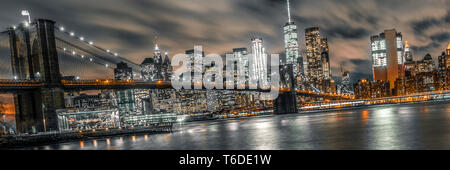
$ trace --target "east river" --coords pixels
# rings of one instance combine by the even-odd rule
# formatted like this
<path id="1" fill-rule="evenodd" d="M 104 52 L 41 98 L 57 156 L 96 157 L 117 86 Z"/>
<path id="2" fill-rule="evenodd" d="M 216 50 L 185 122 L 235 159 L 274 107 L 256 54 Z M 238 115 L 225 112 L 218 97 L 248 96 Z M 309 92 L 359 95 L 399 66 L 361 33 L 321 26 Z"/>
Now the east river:
<path id="1" fill-rule="evenodd" d="M 233 150 L 257 150 L 272 149 L 279 150 L 292 149 L 296 150 L 325 149 L 431 149 L 450 149 L 450 101 L 445 102 L 436 102 L 396 105 L 382 105 L 339 110 L 335 111 L 279 115 L 275 115 L 228 120 L 222 120 L 195 122 L 191 122 L 177 125 L 173 133 L 167 134 L 145 135 L 147 134 L 121 136 L 91 140 L 56 144 L 44 146 L 25 148 L 23 149 L 77 150 L 81 149 L 94 150 L 176 150 L 185 149 L 202 150 L 206 149 Z"/>

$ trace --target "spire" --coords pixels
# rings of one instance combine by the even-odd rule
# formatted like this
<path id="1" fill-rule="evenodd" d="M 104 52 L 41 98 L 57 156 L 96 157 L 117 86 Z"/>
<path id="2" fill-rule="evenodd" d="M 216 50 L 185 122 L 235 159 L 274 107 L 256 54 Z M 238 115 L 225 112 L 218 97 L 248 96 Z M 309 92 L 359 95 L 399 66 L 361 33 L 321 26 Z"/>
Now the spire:
<path id="1" fill-rule="evenodd" d="M 160 55 L 160 50 L 158 44 L 158 38 L 159 37 L 155 36 L 154 41 L 154 51 L 155 55 Z"/>
<path id="2" fill-rule="evenodd" d="M 168 56 L 168 51 L 165 51 L 165 53 L 164 62 L 162 63 L 169 65 L 170 65 L 171 62 Z"/>
<path id="3" fill-rule="evenodd" d="M 289 24 L 291 21 L 290 9 L 290 5 L 289 0 L 287 0 L 287 5 L 288 19 Z"/>

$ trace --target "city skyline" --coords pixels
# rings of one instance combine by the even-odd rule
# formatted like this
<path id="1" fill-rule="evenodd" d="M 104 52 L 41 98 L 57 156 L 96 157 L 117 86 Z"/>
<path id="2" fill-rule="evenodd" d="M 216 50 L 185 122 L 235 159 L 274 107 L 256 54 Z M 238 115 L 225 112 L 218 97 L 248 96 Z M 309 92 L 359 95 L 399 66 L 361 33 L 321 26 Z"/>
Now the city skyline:
<path id="1" fill-rule="evenodd" d="M 16 2 L 11 4 L 7 3 L 2 7 L 1 27 L 5 28 L 25 19 L 16 12 L 25 9 L 30 11 L 32 18 L 48 18 L 56 20 L 61 25 L 95 41 L 99 45 L 116 50 L 122 55 L 137 63 L 142 62 L 145 57 L 152 56 L 153 37 L 158 35 L 161 48 L 168 50 L 170 56 L 177 53 L 183 53 L 186 49 L 190 49 L 195 45 L 203 45 L 206 53 L 231 53 L 233 48 L 249 47 L 250 38 L 263 37 L 268 52 L 284 54 L 284 46 L 282 26 L 287 22 L 286 0 L 250 1 L 217 1 L 213 4 L 203 3 L 199 0 L 189 1 L 169 1 L 160 2 L 155 1 L 118 3 L 123 5 L 110 6 L 100 2 L 86 6 L 78 2 L 58 1 L 33 2 L 29 1 Z M 320 27 L 321 33 L 329 39 L 331 68 L 333 73 L 338 71 L 340 63 L 351 73 L 353 81 L 363 78 L 371 78 L 369 49 L 369 37 L 385 30 L 394 28 L 402 34 L 411 47 L 415 60 L 422 58 L 426 53 L 430 53 L 434 60 L 446 46 L 450 36 L 450 11 L 444 6 L 450 6 L 449 2 L 439 0 L 423 2 L 405 3 L 401 1 L 368 1 L 337 4 L 342 1 L 328 1 L 308 2 L 296 0 L 291 2 L 291 17 L 298 27 L 299 42 L 301 55 L 305 55 L 305 45 L 304 28 L 312 26 Z M 316 10 L 326 6 L 327 11 Z M 75 10 L 65 10 L 66 8 Z"/>

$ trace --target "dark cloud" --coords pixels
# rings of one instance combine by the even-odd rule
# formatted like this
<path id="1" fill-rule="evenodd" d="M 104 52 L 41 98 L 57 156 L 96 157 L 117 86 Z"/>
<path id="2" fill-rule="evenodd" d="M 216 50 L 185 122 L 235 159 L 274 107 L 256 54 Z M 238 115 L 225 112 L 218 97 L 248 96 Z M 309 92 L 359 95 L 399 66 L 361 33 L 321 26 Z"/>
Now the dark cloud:
<path id="1" fill-rule="evenodd" d="M 423 20 L 417 21 L 413 21 L 411 24 L 412 28 L 414 29 L 414 33 L 422 35 L 426 30 L 435 26 L 439 26 L 444 23 L 445 20 L 443 19 L 428 18 Z"/>
<path id="2" fill-rule="evenodd" d="M 29 10 L 33 18 L 49 18 L 90 40 L 94 40 L 97 45 L 117 51 L 123 56 L 137 63 L 141 62 L 145 56 L 151 56 L 154 37 L 158 36 L 160 46 L 171 54 L 182 53 L 188 49 L 192 49 L 194 45 L 203 45 L 204 50 L 208 53 L 224 54 L 230 52 L 233 48 L 246 47 L 250 49 L 250 37 L 263 37 L 267 51 L 271 53 L 280 53 L 284 51 L 282 27 L 287 20 L 285 0 L 212 0 L 129 0 L 125 1 L 113 0 L 80 1 L 66 0 L 22 0 L 1 2 L 0 11 L 0 28 L 5 28 L 23 21 L 24 17 L 20 15 L 20 10 L 25 9 Z M 450 26 L 450 2 L 443 0 L 409 0 L 408 2 L 396 0 L 291 0 L 291 7 L 292 18 L 298 26 L 299 35 L 300 51 L 304 51 L 304 28 L 312 26 L 320 26 L 321 35 L 328 37 L 329 43 L 332 69 L 336 70 L 341 62 L 350 61 L 347 67 L 350 71 L 362 76 L 371 74 L 368 51 L 369 36 L 378 34 L 386 29 L 397 28 L 413 48 L 415 55 L 422 56 L 428 51 L 434 56 L 439 55 L 449 40 Z"/>
<path id="3" fill-rule="evenodd" d="M 357 67 L 355 69 L 352 73 L 351 71 L 351 78 L 353 83 L 358 82 L 356 81 L 363 79 L 361 78 L 366 78 L 370 80 L 372 79 L 372 75 L 371 62 L 370 60 L 358 59 L 350 59 L 352 60 L 348 60 L 348 63 L 344 63 L 344 67 L 347 64 L 351 64 Z"/>
<path id="4" fill-rule="evenodd" d="M 367 30 L 363 28 L 354 28 L 343 25 L 344 26 L 341 26 L 329 28 L 326 27 L 323 29 L 327 36 L 331 38 L 338 37 L 348 39 L 358 39 L 367 38 L 370 34 L 369 30 Z"/>
<path id="5" fill-rule="evenodd" d="M 447 42 L 450 40 L 450 33 L 448 32 L 443 32 L 441 33 L 440 33 L 430 36 L 430 39 L 434 42 L 438 42 L 439 44 Z"/>

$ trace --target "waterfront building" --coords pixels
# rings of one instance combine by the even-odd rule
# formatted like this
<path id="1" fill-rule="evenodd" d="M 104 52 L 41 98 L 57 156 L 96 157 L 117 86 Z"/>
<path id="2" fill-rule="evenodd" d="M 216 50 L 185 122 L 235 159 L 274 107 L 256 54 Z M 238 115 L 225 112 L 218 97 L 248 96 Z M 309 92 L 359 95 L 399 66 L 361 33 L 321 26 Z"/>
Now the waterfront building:
<path id="1" fill-rule="evenodd" d="M 417 74 L 416 76 L 417 92 L 421 93 L 423 92 L 427 92 L 434 91 L 437 89 L 439 89 L 439 85 L 440 86 L 437 80 L 438 80 L 438 74 L 437 70 L 433 70 L 435 71 L 426 72 L 422 72 Z"/>
<path id="2" fill-rule="evenodd" d="M 107 95 L 100 93 L 96 95 L 79 94 L 81 95 L 75 97 L 74 96 L 72 100 L 73 102 L 73 107 L 71 108 L 75 108 L 81 110 L 95 110 L 99 108 L 102 108 L 113 107 L 112 97 Z"/>
<path id="3" fill-rule="evenodd" d="M 402 38 L 402 34 L 394 29 L 390 30 L 386 30 L 378 35 L 371 36 L 370 41 L 370 53 L 372 61 L 373 79 L 375 80 L 390 81 L 390 89 L 394 88 L 394 81 L 399 77 L 403 77 L 404 73 L 403 65 L 405 60 L 404 59 L 404 48 Z"/>
<path id="4" fill-rule="evenodd" d="M 356 99 L 367 99 L 371 97 L 370 92 L 371 92 L 370 87 L 370 83 L 367 79 L 363 79 L 359 81 L 354 85 L 354 94 Z"/>
<path id="5" fill-rule="evenodd" d="M 174 108 L 176 108 L 173 106 L 177 105 L 176 93 L 174 89 L 152 89 L 150 93 L 150 101 L 152 105 L 153 110 L 152 113 L 156 114 L 173 113 L 175 112 Z"/>
<path id="6" fill-rule="evenodd" d="M 137 89 L 134 90 L 135 94 L 136 106 L 136 112 L 146 114 L 160 114 L 170 112 L 174 109 L 169 106 L 176 104 L 175 100 L 175 91 L 166 89 Z M 154 52 L 154 56 L 151 58 L 145 58 L 141 65 L 141 73 L 143 81 L 149 81 L 153 82 L 160 81 L 170 81 L 172 76 L 172 68 L 170 60 L 168 56 L 168 52 L 163 53 L 165 54 L 164 60 L 162 60 L 161 51 L 157 43 L 155 43 Z"/>
<path id="7" fill-rule="evenodd" d="M 108 108 L 103 110 L 83 111 L 76 109 L 61 109 L 57 110 L 58 127 L 59 131 L 87 130 L 93 129 L 97 129 L 114 128 L 120 127 L 120 123 L 119 110 L 116 108 Z"/>
<path id="8" fill-rule="evenodd" d="M 125 90 L 117 90 L 115 91 L 120 112 L 121 115 L 129 113 L 135 112 L 135 101 L 134 90 L 127 89 Z M 114 69 L 114 72 L 115 80 L 133 80 L 133 77 L 132 68 L 130 67 L 125 63 L 122 62 L 117 64 L 117 68 Z"/>
<path id="9" fill-rule="evenodd" d="M 377 98 L 386 97 L 390 96 L 390 87 L 389 82 L 380 80 L 376 80 L 370 81 L 366 79 L 363 79 L 358 82 L 354 84 L 354 94 L 356 99 L 366 99 Z"/>
<path id="10" fill-rule="evenodd" d="M 145 81 L 149 81 L 153 82 L 158 81 L 157 75 L 158 75 L 157 65 L 156 67 L 155 59 L 151 57 L 149 57 L 144 59 L 144 61 L 140 64 L 141 72 L 141 79 Z M 152 99 L 150 99 L 150 89 L 135 89 L 134 92 L 135 97 L 136 109 L 137 113 L 142 113 L 146 114 L 152 112 L 152 110 L 145 109 L 147 104 L 145 103 Z M 148 107 L 148 102 L 147 105 Z"/>
<path id="11" fill-rule="evenodd" d="M 207 96 L 206 90 L 188 90 L 183 89 L 179 90 L 176 90 L 176 98 L 179 103 L 175 108 L 175 112 L 178 114 L 188 114 L 203 113 L 208 111 L 208 107 Z"/>

